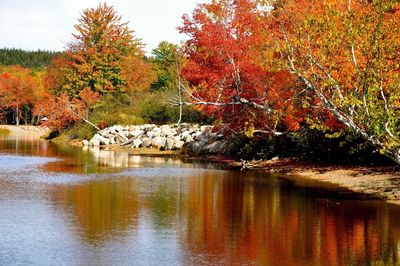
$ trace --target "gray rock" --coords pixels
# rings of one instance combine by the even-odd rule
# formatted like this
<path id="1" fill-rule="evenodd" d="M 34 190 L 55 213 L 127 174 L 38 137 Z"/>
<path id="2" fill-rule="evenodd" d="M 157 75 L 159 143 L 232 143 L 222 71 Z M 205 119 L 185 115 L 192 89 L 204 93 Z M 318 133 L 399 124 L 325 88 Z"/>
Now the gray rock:
<path id="1" fill-rule="evenodd" d="M 108 145 L 110 144 L 110 140 L 109 139 L 97 134 L 95 135 L 96 139 L 100 142 L 100 145 Z"/>
<path id="2" fill-rule="evenodd" d="M 158 147 L 156 148 L 160 149 L 164 148 L 166 140 L 166 138 L 164 137 L 156 137 L 152 139 L 152 146 L 154 147 Z"/>
<path id="3" fill-rule="evenodd" d="M 123 135 L 122 132 L 120 132 L 116 134 L 118 141 L 118 143 L 122 143 L 127 141 L 128 139 L 127 135 L 126 137 L 124 133 Z"/>
<path id="4" fill-rule="evenodd" d="M 141 147 L 142 143 L 143 143 L 141 139 L 137 139 L 133 140 L 132 148 L 133 146 L 133 148 L 137 148 Z"/>
<path id="5" fill-rule="evenodd" d="M 160 125 L 160 130 L 166 132 L 166 131 L 170 131 L 170 129 L 171 129 L 169 125 L 162 125 L 161 127 Z"/>
<path id="6" fill-rule="evenodd" d="M 147 131 L 146 133 L 147 137 L 151 138 L 155 137 L 155 132 L 153 131 Z"/>
<path id="7" fill-rule="evenodd" d="M 134 131 L 130 131 L 129 133 L 131 138 L 132 137 L 136 138 L 142 135 L 143 133 L 144 135 L 144 130 L 138 129 Z"/>
<path id="8" fill-rule="evenodd" d="M 173 137 L 173 140 L 176 142 L 181 141 L 181 136 L 177 135 Z"/>
<path id="9" fill-rule="evenodd" d="M 200 127 L 200 131 L 203 132 L 211 132 L 211 131 L 213 127 L 208 125 L 204 125 Z"/>
<path id="10" fill-rule="evenodd" d="M 194 141 L 194 138 L 190 135 L 188 135 L 184 138 L 182 139 L 186 142 L 184 143 L 188 143 Z"/>
<path id="11" fill-rule="evenodd" d="M 190 131 L 184 131 L 180 134 L 181 138 L 181 139 L 185 139 L 186 137 L 190 135 Z"/>
<path id="12" fill-rule="evenodd" d="M 178 140 L 180 141 L 176 141 L 175 144 L 175 148 L 177 149 L 181 149 L 185 143 L 184 141 Z"/>
<path id="13" fill-rule="evenodd" d="M 152 145 L 152 141 L 151 138 L 143 138 L 142 141 L 142 146 L 145 148 L 147 148 L 151 146 Z"/>
<path id="14" fill-rule="evenodd" d="M 208 145 L 207 144 L 208 153 L 217 154 L 223 153 L 224 149 L 224 142 L 222 141 L 215 141 Z"/>
<path id="15" fill-rule="evenodd" d="M 195 141 L 188 143 L 186 147 L 187 147 L 187 150 L 193 153 L 198 154 L 202 153 L 203 149 L 206 144 L 205 142 L 201 141 Z"/>
<path id="16" fill-rule="evenodd" d="M 200 141 L 206 141 L 207 137 L 205 133 L 201 132 L 197 132 L 192 135 L 194 140 L 198 141 L 202 140 Z"/>
<path id="17" fill-rule="evenodd" d="M 100 141 L 96 138 L 92 138 L 89 142 L 89 145 L 92 146 L 99 146 L 100 145 Z"/>
<path id="18" fill-rule="evenodd" d="M 164 149 L 165 150 L 173 150 L 175 147 L 175 142 L 173 138 L 167 138 L 165 142 Z"/>

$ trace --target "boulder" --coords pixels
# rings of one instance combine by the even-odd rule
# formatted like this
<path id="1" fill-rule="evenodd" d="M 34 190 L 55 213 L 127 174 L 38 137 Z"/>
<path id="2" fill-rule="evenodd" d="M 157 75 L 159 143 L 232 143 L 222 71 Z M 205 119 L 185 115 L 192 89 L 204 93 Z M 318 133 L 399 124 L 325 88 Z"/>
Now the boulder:
<path id="1" fill-rule="evenodd" d="M 205 142 L 201 141 L 195 141 L 188 143 L 187 146 L 186 145 L 188 151 L 195 154 L 199 154 L 203 152 L 203 149 L 206 144 Z"/>
<path id="2" fill-rule="evenodd" d="M 152 141 L 151 138 L 143 138 L 142 141 L 142 147 L 147 148 L 148 148 L 152 145 Z"/>
<path id="3" fill-rule="evenodd" d="M 173 138 L 167 138 L 165 142 L 164 149 L 165 150 L 173 150 L 175 147 L 175 142 Z"/>
<path id="4" fill-rule="evenodd" d="M 155 132 L 153 131 L 147 131 L 146 133 L 147 137 L 151 138 L 155 137 Z"/>
<path id="5" fill-rule="evenodd" d="M 137 130 L 131 131 L 129 133 L 129 137 L 131 138 L 133 138 L 131 137 L 136 138 L 144 134 L 144 130 L 139 129 L 135 129 Z"/>
<path id="6" fill-rule="evenodd" d="M 184 143 L 188 143 L 194 141 L 194 138 L 190 135 L 185 136 L 187 137 L 181 138 L 186 142 Z"/>
<path id="7" fill-rule="evenodd" d="M 175 148 L 178 149 L 182 149 L 182 148 L 185 143 L 184 141 L 178 140 L 180 141 L 176 141 L 175 144 Z"/>
<path id="8" fill-rule="evenodd" d="M 142 141 L 141 139 L 134 139 L 133 142 L 132 146 L 133 148 L 137 148 L 141 147 L 143 142 Z"/>
<path id="9" fill-rule="evenodd" d="M 89 145 L 89 141 L 87 140 L 83 140 L 82 142 L 83 146 L 88 146 Z"/>
<path id="10" fill-rule="evenodd" d="M 156 137 L 152 139 L 152 146 L 154 147 L 158 147 L 156 148 L 160 149 L 164 148 L 166 140 L 166 138 L 164 137 Z"/>

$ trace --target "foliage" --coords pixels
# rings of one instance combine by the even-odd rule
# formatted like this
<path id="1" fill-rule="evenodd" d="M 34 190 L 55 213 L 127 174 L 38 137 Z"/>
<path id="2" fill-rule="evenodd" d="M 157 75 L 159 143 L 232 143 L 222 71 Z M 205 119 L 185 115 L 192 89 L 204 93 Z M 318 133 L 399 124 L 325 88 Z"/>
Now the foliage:
<path id="1" fill-rule="evenodd" d="M 136 101 L 136 107 L 135 109 L 139 116 L 143 117 L 147 123 L 153 123 L 160 124 L 171 123 L 177 123 L 179 116 L 179 109 L 171 105 L 165 100 L 171 97 L 172 91 L 154 91 L 146 94 L 140 95 Z M 189 122 L 200 122 L 211 121 L 208 119 L 198 111 L 194 109 L 190 106 L 184 106 L 182 114 L 182 121 Z"/>
<path id="2" fill-rule="evenodd" d="M 8 110 L 12 110 L 13 116 L 17 126 L 22 118 L 26 124 L 29 118 L 32 107 L 39 99 L 41 91 L 41 73 L 33 73 L 28 69 L 18 66 L 12 66 L 10 67 L 3 67 L 0 71 L 0 98 L 1 110 L 4 112 Z"/>
<path id="3" fill-rule="evenodd" d="M 152 61 L 156 68 L 157 79 L 151 85 L 151 90 L 173 90 L 177 88 L 177 84 L 176 84 L 178 76 L 179 63 L 178 46 L 174 44 L 163 41 L 159 44 L 157 48 L 153 49 L 152 54 Z"/>
<path id="4" fill-rule="evenodd" d="M 193 11 L 192 17 L 184 16 L 180 31 L 190 36 L 187 45 L 187 61 L 182 72 L 184 78 L 188 81 L 191 88 L 189 94 L 196 105 L 208 115 L 213 115 L 217 119 L 221 119 L 233 129 L 243 131 L 245 127 L 251 127 L 273 131 L 287 128 L 291 130 L 297 130 L 301 121 L 301 104 L 293 108 L 296 104 L 290 89 L 293 85 L 289 73 L 285 70 L 264 67 L 263 63 L 265 47 L 270 34 L 267 30 L 267 14 L 260 12 L 258 2 L 251 0 L 222 0 L 200 5 Z"/>
<path id="5" fill-rule="evenodd" d="M 55 91 L 67 92 L 70 97 L 79 97 L 79 93 L 86 88 L 101 94 L 127 92 L 138 89 L 142 89 L 145 85 L 139 84 L 141 88 L 137 88 L 138 77 L 146 76 L 145 70 L 149 68 L 142 60 L 143 54 L 141 49 L 142 45 L 139 40 L 133 36 L 133 32 L 128 27 L 126 22 L 121 22 L 121 16 L 119 16 L 112 6 L 103 3 L 96 8 L 85 9 L 82 15 L 75 26 L 77 33 L 73 35 L 75 41 L 69 44 L 64 57 L 54 62 L 56 72 L 51 74 L 50 84 L 53 84 Z M 150 83 L 151 78 L 142 77 L 145 81 Z M 132 71 L 135 67 L 137 71 Z"/>
<path id="6" fill-rule="evenodd" d="M 400 3 L 394 0 L 366 1 L 340 1 L 336 0 L 320 1 L 276 1 L 271 26 L 275 31 L 283 57 L 289 69 L 298 79 L 306 90 L 314 95 L 320 108 L 327 110 L 339 123 L 360 136 L 381 152 L 395 161 L 400 163 L 400 113 L 399 74 L 400 68 L 399 59 L 400 37 Z"/>

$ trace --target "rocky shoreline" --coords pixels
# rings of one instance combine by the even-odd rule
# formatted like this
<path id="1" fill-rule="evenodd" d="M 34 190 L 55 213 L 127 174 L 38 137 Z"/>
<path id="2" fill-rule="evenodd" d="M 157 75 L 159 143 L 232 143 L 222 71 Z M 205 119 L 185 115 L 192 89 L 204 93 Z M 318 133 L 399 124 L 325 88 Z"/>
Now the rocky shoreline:
<path id="1" fill-rule="evenodd" d="M 163 151 L 179 150 L 183 153 L 196 154 L 228 154 L 233 148 L 233 142 L 225 138 L 221 134 L 213 132 L 213 126 L 206 125 L 190 124 L 183 123 L 179 125 L 162 125 L 158 126 L 153 124 L 137 125 L 124 126 L 116 125 L 100 130 L 89 140 L 82 140 L 82 146 L 103 146 L 108 147 L 112 145 L 118 145 L 122 147 L 129 147 L 133 149 L 156 149 Z"/>

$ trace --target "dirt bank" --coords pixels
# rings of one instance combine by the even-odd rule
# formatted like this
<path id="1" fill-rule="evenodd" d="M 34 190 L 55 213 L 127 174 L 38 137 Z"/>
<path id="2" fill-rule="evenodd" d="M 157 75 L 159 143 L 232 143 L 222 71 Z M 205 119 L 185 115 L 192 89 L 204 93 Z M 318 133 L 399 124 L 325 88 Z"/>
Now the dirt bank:
<path id="1" fill-rule="evenodd" d="M 290 179 L 301 182 L 307 182 L 307 180 L 318 181 L 328 184 L 336 185 L 348 189 L 357 193 L 362 193 L 372 198 L 379 198 L 395 204 L 400 205 L 400 166 L 395 166 L 375 167 L 330 165 L 314 164 L 308 163 L 293 159 L 278 159 L 267 161 L 257 161 L 235 162 L 231 165 L 237 168 L 242 168 L 243 164 L 247 170 L 254 170 L 265 171 L 271 173 L 284 173 Z"/>
<path id="2" fill-rule="evenodd" d="M 27 135 L 37 137 L 39 138 L 44 135 L 48 132 L 48 129 L 43 127 L 38 126 L 24 125 L 18 125 L 20 126 L 12 125 L 0 125 L 0 128 L 9 130 L 12 134 L 21 135 Z"/>

